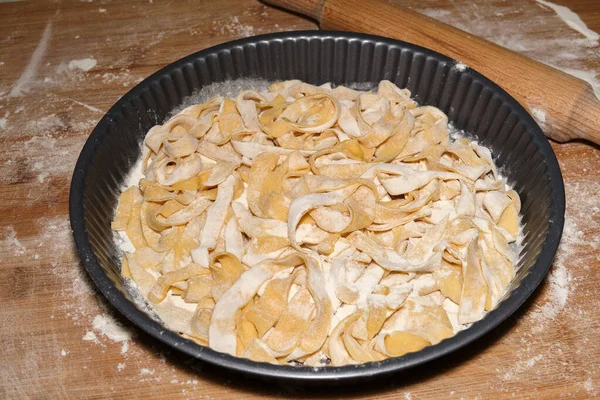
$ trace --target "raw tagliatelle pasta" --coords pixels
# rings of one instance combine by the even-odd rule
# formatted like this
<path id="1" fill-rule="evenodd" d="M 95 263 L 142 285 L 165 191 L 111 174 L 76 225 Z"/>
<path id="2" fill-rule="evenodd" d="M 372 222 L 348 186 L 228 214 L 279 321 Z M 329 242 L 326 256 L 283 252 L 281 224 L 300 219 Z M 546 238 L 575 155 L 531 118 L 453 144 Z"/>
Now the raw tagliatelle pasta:
<path id="1" fill-rule="evenodd" d="M 142 180 L 122 192 L 112 227 L 134 245 L 122 258 L 122 275 L 131 279 L 167 327 L 216 351 L 268 363 L 318 366 L 355 364 L 399 356 L 441 342 L 480 318 L 501 300 L 515 274 L 515 255 L 509 244 L 519 237 L 520 198 L 498 174 L 489 150 L 465 139 L 450 140 L 446 114 L 432 106 L 420 106 L 410 98 L 410 92 L 384 80 L 374 92 L 362 92 L 343 87 L 315 86 L 295 80 L 272 84 L 266 92 L 243 91 L 234 98 L 216 97 L 188 108 L 148 132 L 144 144 Z"/>

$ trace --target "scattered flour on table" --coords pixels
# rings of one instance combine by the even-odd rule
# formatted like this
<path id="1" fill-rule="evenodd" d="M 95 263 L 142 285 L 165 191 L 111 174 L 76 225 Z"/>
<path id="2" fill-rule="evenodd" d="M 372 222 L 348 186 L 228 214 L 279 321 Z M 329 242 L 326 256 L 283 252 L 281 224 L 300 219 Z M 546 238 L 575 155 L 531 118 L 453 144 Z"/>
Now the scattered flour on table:
<path id="1" fill-rule="evenodd" d="M 13 86 L 9 94 L 9 97 L 17 97 L 23 95 L 24 92 L 27 92 L 29 86 L 36 75 L 43 58 L 45 56 L 52 33 L 52 23 L 48 22 L 44 30 L 36 48 L 31 56 L 27 65 L 18 79 Z"/>
<path id="2" fill-rule="evenodd" d="M 85 58 L 83 59 L 73 60 L 68 63 L 68 68 L 69 70 L 73 70 L 78 69 L 83 71 L 86 72 L 90 70 L 96 66 L 97 62 L 94 58 Z"/>
<path id="3" fill-rule="evenodd" d="M 578 254 L 597 254 L 600 246 L 600 238 L 591 234 L 600 229 L 600 203 L 597 196 L 600 190 L 600 182 L 588 182 L 566 181 L 565 186 L 566 206 L 565 223 L 561 240 L 553 267 L 548 277 L 549 289 L 549 301 L 541 307 L 532 313 L 533 320 L 539 324 L 534 327 L 534 333 L 543 330 L 545 323 L 554 319 L 568 304 L 569 297 L 576 288 L 577 284 L 571 273 L 571 266 L 582 266 L 585 270 L 589 269 L 589 260 L 579 257 L 574 257 Z"/>
<path id="4" fill-rule="evenodd" d="M 107 84 L 111 84 L 120 83 L 122 87 L 127 87 L 139 83 L 144 79 L 141 77 L 136 77 L 132 75 L 129 69 L 125 67 L 115 72 L 107 72 L 100 74 L 96 74 L 95 77 L 102 79 L 102 83 Z"/>
<path id="5" fill-rule="evenodd" d="M 97 337 L 93 331 L 87 331 L 85 335 L 83 336 L 82 340 L 87 341 L 91 341 L 97 344 L 100 344 Z"/>
<path id="6" fill-rule="evenodd" d="M 507 368 L 501 367 L 496 370 L 499 381 L 494 387 L 503 392 L 508 390 L 505 385 L 522 381 L 524 376 L 544 379 L 548 370 L 557 365 L 569 365 L 573 350 L 582 361 L 589 365 L 586 382 L 593 385 L 592 376 L 600 365 L 594 355 L 585 350 L 589 347 L 589 335 L 569 335 L 575 342 L 557 341 L 553 343 L 544 343 L 548 335 L 560 335 L 561 331 L 580 326 L 587 326 L 590 318 L 589 309 L 595 306 L 585 303 L 570 301 L 572 297 L 590 295 L 584 290 L 586 275 L 574 276 L 574 271 L 589 270 L 600 261 L 597 257 L 600 239 L 592 234 L 600 229 L 600 203 L 596 194 L 600 192 L 600 182 L 571 181 L 567 180 L 565 184 L 566 205 L 565 224 L 559 248 L 552 267 L 546 279 L 545 287 L 540 297 L 539 306 L 535 306 L 522 317 L 523 328 L 517 350 L 514 354 L 515 363 Z M 570 374 L 561 378 L 564 382 L 568 382 Z M 596 396 L 588 388 L 584 387 L 588 394 Z"/>
<path id="7" fill-rule="evenodd" d="M 36 134 L 26 144 L 36 141 L 40 134 L 42 135 L 51 134 L 61 130 L 66 127 L 65 123 L 58 115 L 54 114 L 50 114 L 40 118 L 36 120 L 32 120 L 27 123 L 26 128 L 29 131 Z M 50 139 L 46 141 L 46 147 L 52 147 L 54 141 Z"/>
<path id="8" fill-rule="evenodd" d="M 14 204 L 14 211 L 17 216 L 36 206 L 45 208 L 63 205 L 68 197 L 68 183 L 77 159 L 90 131 L 98 121 L 99 109 L 74 98 L 64 97 L 72 89 L 85 89 L 98 82 L 128 86 L 139 82 L 142 78 L 129 72 L 128 68 L 111 67 L 112 74 L 94 74 L 98 61 L 84 52 L 63 60 L 50 58 L 49 54 L 60 54 L 61 43 L 56 42 L 52 23 L 47 23 L 42 32 L 36 32 L 39 40 L 29 48 L 24 48 L 19 67 L 23 70 L 7 86 L 0 89 L 0 108 L 7 107 L 11 112 L 0 110 L 0 142 L 9 158 L 4 161 L 0 184 L 27 184 L 31 189 L 11 198 L 5 199 L 8 205 Z M 130 357 L 132 332 L 115 321 L 104 308 L 103 300 L 99 303 L 94 287 L 82 266 L 76 259 L 68 216 L 64 214 L 59 216 L 37 218 L 28 226 L 26 236 L 9 225 L 0 228 L 0 248 L 4 254 L 32 259 L 26 268 L 36 268 L 59 285 L 50 295 L 57 304 L 47 322 L 68 319 L 75 329 L 75 335 L 86 343 L 104 347 L 117 347 L 126 358 Z M 63 344 L 56 343 L 53 352 L 59 359 L 71 354 Z M 30 369 L 36 372 L 39 357 L 32 355 Z M 170 375 L 177 372 L 169 366 L 165 368 Z M 125 369 L 125 363 L 117 364 L 117 370 Z M 23 104 L 26 98 L 28 106 L 26 112 Z"/>
<path id="9" fill-rule="evenodd" d="M 21 255 L 25 254 L 26 250 L 25 246 L 21 242 L 17 237 L 16 231 L 15 231 L 14 227 L 10 226 L 5 226 L 4 228 L 2 241 L 3 247 L 7 250 L 7 255 L 11 254 L 17 255 Z"/>
<path id="10" fill-rule="evenodd" d="M 126 342 L 132 338 L 133 334 L 132 330 L 124 326 L 117 321 L 110 315 L 96 315 L 93 320 L 92 325 L 94 330 L 98 332 L 102 335 L 107 337 L 114 342 Z"/>
<path id="11" fill-rule="evenodd" d="M 221 34 L 231 34 L 235 36 L 240 38 L 252 36 L 256 34 L 254 26 L 249 25 L 240 23 L 238 15 L 233 17 L 229 18 L 225 24 L 223 24 L 217 21 L 213 21 L 213 31 L 217 31 Z"/>
<path id="12" fill-rule="evenodd" d="M 502 378 L 505 380 L 514 380 L 517 376 L 522 374 L 529 369 L 536 365 L 537 362 L 541 360 L 543 357 L 541 354 L 536 356 L 523 360 L 518 361 L 515 365 L 506 372 Z"/>
<path id="13" fill-rule="evenodd" d="M 591 377 L 588 377 L 583 384 L 583 386 L 587 393 L 592 396 L 596 396 L 598 395 L 598 391 L 595 388 L 593 381 Z"/>
<path id="14" fill-rule="evenodd" d="M 124 341 L 121 347 L 121 354 L 126 354 L 129 349 L 129 341 Z"/>
<path id="15" fill-rule="evenodd" d="M 75 122 L 70 119 L 72 115 L 50 113 L 38 118 L 22 119 L 18 116 L 13 120 L 21 119 L 20 123 L 14 122 L 8 130 L 6 135 L 0 138 L 0 142 L 5 146 L 6 154 L 11 154 L 12 158 L 0 177 L 0 183 L 24 183 L 32 178 L 40 183 L 47 182 L 59 176 L 64 177 L 71 174 L 79 153 L 86 139 L 85 135 L 73 135 L 74 132 L 86 132 L 98 121 L 93 119 Z M 34 192 L 38 197 L 31 198 L 32 201 L 41 199 L 46 190 Z M 11 140 L 14 132 L 26 141 Z"/>
<path id="16" fill-rule="evenodd" d="M 572 287 L 573 278 L 567 267 L 560 263 L 561 259 L 557 258 L 555 265 L 547 276 L 547 280 L 549 284 L 548 301 L 543 305 L 531 313 L 531 317 L 535 323 L 532 329 L 533 334 L 542 332 L 545 328 L 547 323 L 554 320 L 558 315 L 566 306 Z M 563 250 L 559 250 L 563 252 L 558 254 L 565 254 Z"/>
<path id="17" fill-rule="evenodd" d="M 575 30 L 579 32 L 589 39 L 598 41 L 600 35 L 594 31 L 590 30 L 577 14 L 572 11 L 567 7 L 559 5 L 543 0 L 536 0 L 538 3 L 548 7 L 554 10 L 559 17 L 569 26 Z"/>
<path id="18" fill-rule="evenodd" d="M 117 369 L 119 372 L 123 370 L 125 368 L 125 364 L 123 363 L 118 363 L 117 365 Z"/>

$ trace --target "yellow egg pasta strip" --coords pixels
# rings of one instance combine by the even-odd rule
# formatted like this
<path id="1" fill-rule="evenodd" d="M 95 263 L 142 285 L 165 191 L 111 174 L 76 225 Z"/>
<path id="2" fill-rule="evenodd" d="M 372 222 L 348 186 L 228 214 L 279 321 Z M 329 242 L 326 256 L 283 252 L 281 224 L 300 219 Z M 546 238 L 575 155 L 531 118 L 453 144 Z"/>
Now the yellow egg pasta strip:
<path id="1" fill-rule="evenodd" d="M 238 280 L 245 270 L 239 259 L 231 253 L 219 253 L 213 255 L 209 264 L 209 268 L 212 275 L 212 282 L 211 293 L 213 298 L 217 300 Z"/>
<path id="2" fill-rule="evenodd" d="M 279 159 L 279 155 L 269 152 L 263 152 L 256 157 L 253 161 L 249 177 L 247 192 L 248 205 L 253 214 L 259 217 L 264 217 L 260 204 L 260 197 L 262 192 L 262 188 L 268 175 L 276 166 Z"/>
<path id="3" fill-rule="evenodd" d="M 441 261 L 441 252 L 435 252 L 428 258 L 419 263 L 413 264 L 397 252 L 391 249 L 383 247 L 359 231 L 355 231 L 348 236 L 347 240 L 357 248 L 372 257 L 374 261 L 384 268 L 391 271 L 414 272 L 433 271 L 439 268 Z"/>
<path id="4" fill-rule="evenodd" d="M 188 280 L 188 287 L 185 294 L 183 296 L 184 301 L 188 303 L 197 303 L 207 297 L 211 296 L 211 292 L 214 281 L 210 273 L 192 277 Z M 209 272 L 206 268 L 205 271 Z"/>
<path id="5" fill-rule="evenodd" d="M 278 356 L 283 356 L 287 355 L 297 347 L 308 325 L 310 316 L 314 312 L 315 306 L 310 302 L 311 296 L 309 291 L 305 286 L 295 294 L 286 307 L 277 323 L 265 342 Z"/>
<path id="6" fill-rule="evenodd" d="M 279 319 L 287 304 L 289 291 L 294 277 L 291 275 L 285 278 L 275 279 L 269 282 L 263 293 L 247 312 L 247 319 L 254 324 L 258 332 L 258 336 L 262 337 L 268 330 L 272 328 Z"/>
<path id="7" fill-rule="evenodd" d="M 353 325 L 352 325 L 344 331 L 342 338 L 347 351 L 352 359 L 360 363 L 376 361 L 376 357 L 368 348 L 361 345 L 351 333 Z"/>
<path id="8" fill-rule="evenodd" d="M 463 283 L 459 314 L 459 322 L 463 324 L 477 321 L 483 316 L 488 292 L 487 286 L 483 276 L 481 262 L 482 258 L 481 253 L 481 249 L 478 243 L 477 238 L 469 243 L 466 261 L 463 266 Z"/>
<path id="9" fill-rule="evenodd" d="M 240 356 L 257 362 L 263 362 L 273 364 L 280 364 L 272 354 L 271 355 L 272 351 L 268 347 L 261 339 L 255 339 L 250 342 L 244 351 Z"/>
<path id="10" fill-rule="evenodd" d="M 141 248 L 148 246 L 144 234 L 142 216 L 142 206 L 143 200 L 141 196 L 135 195 L 135 199 L 132 205 L 129 219 L 126 230 L 126 234 L 136 249 Z"/>
<path id="11" fill-rule="evenodd" d="M 212 249 L 216 246 L 218 237 L 226 218 L 229 207 L 233 198 L 233 193 L 235 182 L 234 176 L 229 176 L 219 187 L 219 191 L 215 202 L 211 204 L 207 211 L 207 217 L 205 227 L 211 227 L 208 229 L 203 229 L 201 235 L 200 242 L 200 246 L 191 252 L 195 263 L 201 266 L 208 267 L 209 260 L 208 251 Z"/>
<path id="12" fill-rule="evenodd" d="M 205 269 L 194 264 L 190 264 L 189 266 L 169 273 L 163 274 L 158 280 L 148 295 L 149 300 L 155 303 L 159 303 L 164 300 L 170 287 L 177 282 L 186 281 L 191 278 L 198 275 L 202 275 L 207 273 Z"/>
<path id="13" fill-rule="evenodd" d="M 350 315 L 338 323 L 329 336 L 327 347 L 328 354 L 331 359 L 331 366 L 339 366 L 358 363 L 350 356 L 343 339 L 344 334 L 360 316 L 360 312 L 354 314 Z"/>
<path id="14" fill-rule="evenodd" d="M 184 226 L 175 226 L 162 231 L 161 233 L 157 232 L 151 228 L 148 221 L 152 219 L 158 209 L 156 205 L 146 202 L 144 202 L 141 207 L 140 214 L 140 221 L 144 239 L 150 248 L 157 252 L 166 252 L 170 250 L 175 246 L 183 232 Z"/>
<path id="15" fill-rule="evenodd" d="M 378 336 L 376 348 L 380 352 L 390 357 L 397 357 L 405 355 L 405 354 L 418 351 L 432 344 L 427 340 L 417 335 L 407 332 L 395 331 L 389 334 L 382 334 Z"/>
<path id="16" fill-rule="evenodd" d="M 156 278 L 150 273 L 144 269 L 142 267 L 135 259 L 131 254 L 125 254 L 127 261 L 127 266 L 130 274 L 133 280 L 136 284 L 141 294 L 145 297 L 147 297 L 149 292 L 151 291 L 156 282 Z"/>
<path id="17" fill-rule="evenodd" d="M 126 190 L 120 195 L 116 213 L 114 218 L 111 224 L 111 229 L 118 231 L 126 231 L 131 217 L 133 205 L 136 200 L 141 198 L 140 190 L 136 187 L 131 187 Z"/>
<path id="18" fill-rule="evenodd" d="M 252 238 L 263 236 L 272 236 L 282 238 L 287 238 L 288 236 L 287 224 L 285 222 L 277 220 L 263 218 L 259 218 L 253 215 L 243 205 L 236 201 L 234 201 L 232 207 L 242 232 Z"/>
<path id="19" fill-rule="evenodd" d="M 191 327 L 192 335 L 196 338 L 200 339 L 205 342 L 208 342 L 208 336 L 210 323 L 212 316 L 213 310 L 212 308 L 198 307 L 195 312 L 192 318 L 191 323 Z"/>
<path id="20" fill-rule="evenodd" d="M 277 272 L 283 269 L 299 265 L 304 261 L 296 255 L 291 255 L 285 258 L 274 260 L 267 260 L 258 264 L 241 274 L 239 278 L 221 297 L 217 302 L 214 309 L 209 330 L 209 346 L 214 350 L 234 355 L 236 354 L 237 346 L 235 319 L 236 312 L 243 307 L 252 299 L 259 289 L 262 284 L 269 279 Z"/>
<path id="21" fill-rule="evenodd" d="M 189 156 L 173 159 L 166 158 L 161 162 L 155 166 L 154 171 L 157 182 L 162 185 L 168 186 L 173 184 L 193 177 L 202 171 L 202 163 L 200 155 L 196 153 L 194 153 Z M 169 168 L 171 163 L 175 163 L 176 165 L 174 169 L 169 173 Z"/>
<path id="22" fill-rule="evenodd" d="M 290 355 L 288 359 L 294 359 L 311 354 L 319 350 L 326 341 L 332 317 L 332 307 L 330 299 L 325 286 L 325 279 L 320 265 L 314 258 L 302 255 L 300 255 L 303 259 L 307 269 L 307 286 L 314 301 L 316 309 L 315 314 L 308 326 L 298 346 Z"/>

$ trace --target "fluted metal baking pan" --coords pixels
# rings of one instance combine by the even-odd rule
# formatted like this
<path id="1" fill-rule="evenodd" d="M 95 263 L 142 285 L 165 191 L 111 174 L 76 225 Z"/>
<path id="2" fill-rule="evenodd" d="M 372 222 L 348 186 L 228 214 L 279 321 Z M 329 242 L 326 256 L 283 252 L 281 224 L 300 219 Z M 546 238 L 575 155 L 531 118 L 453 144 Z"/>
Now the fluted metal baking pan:
<path id="1" fill-rule="evenodd" d="M 318 383 L 342 382 L 385 375 L 432 361 L 467 345 L 488 332 L 505 320 L 530 296 L 548 271 L 558 246 L 563 227 L 565 203 L 563 181 L 556 158 L 545 136 L 528 113 L 501 88 L 475 71 L 457 64 L 454 60 L 421 47 L 390 39 L 354 33 L 326 31 L 299 31 L 256 36 L 223 44 L 195 53 L 167 66 L 135 86 L 110 109 L 92 132 L 79 157 L 73 176 L 70 195 L 70 214 L 75 243 L 83 264 L 100 291 L 129 320 L 152 336 L 176 349 L 209 363 L 263 377 Z M 451 338 L 417 352 L 400 357 L 356 366 L 309 368 L 271 365 L 238 358 L 203 347 L 168 330 L 145 313 L 128 292 L 120 272 L 120 258 L 110 227 L 120 188 L 131 166 L 140 155 L 140 144 L 149 128 L 164 121 L 167 115 L 195 91 L 209 84 L 239 78 L 254 78 L 272 81 L 294 79 L 320 84 L 375 86 L 380 80 L 387 79 L 410 90 L 419 103 L 438 107 L 447 114 L 452 124 L 491 148 L 497 164 L 521 197 L 525 239 L 516 277 L 503 301 L 480 321 Z M 528 79 L 524 75 L 514 79 Z"/>

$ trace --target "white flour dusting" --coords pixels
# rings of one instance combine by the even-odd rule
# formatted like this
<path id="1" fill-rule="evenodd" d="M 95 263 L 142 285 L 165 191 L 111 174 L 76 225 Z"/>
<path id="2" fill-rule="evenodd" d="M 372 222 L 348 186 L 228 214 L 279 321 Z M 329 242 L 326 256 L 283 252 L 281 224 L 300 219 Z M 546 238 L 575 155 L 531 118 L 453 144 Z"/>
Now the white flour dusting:
<path id="1" fill-rule="evenodd" d="M 568 304 L 568 300 L 571 293 L 577 286 L 570 270 L 569 266 L 576 263 L 581 264 L 586 260 L 574 260 L 574 255 L 580 251 L 582 246 L 586 248 L 586 254 L 595 254 L 600 243 L 600 238 L 587 236 L 586 232 L 594 231 L 600 228 L 600 210 L 598 206 L 597 194 L 600 189 L 600 182 L 590 182 L 586 184 L 566 181 L 565 186 L 567 204 L 563 234 L 559 248 L 554 262 L 554 266 L 547 278 L 549 285 L 547 297 L 548 301 L 539 308 L 531 313 L 531 317 L 536 324 L 533 328 L 534 333 L 542 331 L 548 323 L 555 319 Z"/>
<path id="2" fill-rule="evenodd" d="M 125 368 L 125 364 L 123 363 L 118 363 L 117 365 L 117 369 L 119 372 L 123 370 Z"/>
<path id="3" fill-rule="evenodd" d="M 172 111 L 164 120 L 167 120 L 189 106 L 203 103 L 213 97 L 217 96 L 234 97 L 240 92 L 246 90 L 254 90 L 260 92 L 265 90 L 270 83 L 269 81 L 254 79 L 236 79 L 222 82 L 218 82 L 205 86 L 200 90 L 195 92 L 190 96 L 184 99 L 183 103 Z"/>
<path id="4" fill-rule="evenodd" d="M 221 34 L 231 34 L 235 36 L 240 38 L 252 36 L 256 34 L 254 26 L 249 25 L 240 23 L 239 16 L 234 16 L 229 19 L 227 23 L 223 24 L 219 24 L 217 21 L 213 21 L 213 30 L 217 30 Z"/>
<path id="5" fill-rule="evenodd" d="M 113 231 L 113 239 L 115 243 L 120 250 L 125 253 L 132 253 L 135 251 L 135 247 L 125 232 L 121 231 Z"/>
<path id="6" fill-rule="evenodd" d="M 28 63 L 21 75 L 12 88 L 9 94 L 9 97 L 16 97 L 20 96 L 25 92 L 27 92 L 28 87 L 33 79 L 36 77 L 38 69 L 47 50 L 50 41 L 52 30 L 52 24 L 50 21 L 46 26 L 42 34 L 41 38 Z"/>
<path id="7" fill-rule="evenodd" d="M 563 265 L 558 258 L 554 267 L 547 276 L 547 280 L 549 284 L 548 295 L 548 301 L 531 313 L 531 317 L 536 324 L 532 327 L 533 334 L 542 332 L 545 328 L 548 322 L 553 321 L 566 306 L 571 290 L 572 276 L 568 269 Z M 567 233 L 565 228 L 565 235 Z"/>
<path id="8" fill-rule="evenodd" d="M 73 60 L 68 63 L 68 68 L 69 70 L 73 70 L 78 69 L 83 71 L 86 72 L 95 67 L 97 63 L 97 61 L 93 58 L 84 58 L 86 59 Z"/>
<path id="9" fill-rule="evenodd" d="M 123 342 L 132 339 L 133 331 L 117 322 L 112 316 L 108 315 L 95 315 L 93 322 L 93 328 L 100 333 L 115 342 Z"/>
<path id="10" fill-rule="evenodd" d="M 542 129 L 544 129 L 546 120 L 546 112 L 540 109 L 536 108 L 531 108 L 531 111 L 532 115 L 538 124 Z"/>
<path id="11" fill-rule="evenodd" d="M 460 71 L 465 71 L 468 67 L 468 66 L 461 62 L 456 62 L 453 67 Z"/>
<path id="12" fill-rule="evenodd" d="M 2 118 L 0 118 L 0 129 L 5 130 L 7 126 L 7 115 L 6 115 Z"/>
<path id="13" fill-rule="evenodd" d="M 68 354 L 68 353 L 69 352 L 64 349 L 62 349 L 61 352 L 61 356 L 64 357 Z"/>
<path id="14" fill-rule="evenodd" d="M 85 335 L 82 338 L 82 340 L 86 341 L 90 341 L 96 343 L 96 344 L 100 344 L 97 337 L 94 332 L 90 331 L 87 331 Z"/>
<path id="15" fill-rule="evenodd" d="M 544 357 L 542 355 L 538 355 L 525 360 L 523 360 L 518 362 L 504 374 L 502 378 L 505 380 L 514 380 L 517 376 L 522 374 L 536 365 L 536 363 Z"/>
<path id="16" fill-rule="evenodd" d="M 569 26 L 575 30 L 579 32 L 589 39 L 597 41 L 600 37 L 599 34 L 589 29 L 585 23 L 581 19 L 578 15 L 565 6 L 558 5 L 544 0 L 536 0 L 538 3 L 548 7 L 554 10 L 559 17 Z"/>
<path id="17" fill-rule="evenodd" d="M 48 114 L 37 119 L 23 120 L 17 123 L 12 123 L 8 130 L 8 134 L 3 143 L 6 153 L 14 156 L 14 164 L 9 164 L 0 177 L 0 182 L 7 183 L 17 182 L 24 183 L 34 178 L 39 182 L 50 181 L 58 176 L 64 177 L 72 173 L 78 155 L 86 139 L 85 135 L 65 135 L 65 133 L 85 131 L 96 123 L 96 119 L 83 122 L 72 122 L 69 116 L 53 114 Z M 46 191 L 31 192 L 31 202 L 42 200 L 41 194 Z M 13 133 L 19 134 L 26 141 L 9 140 Z M 24 178 L 23 171 L 28 171 Z"/>
<path id="18" fill-rule="evenodd" d="M 123 191 L 132 186 L 138 185 L 140 180 L 145 177 L 143 167 L 142 158 L 140 157 L 132 167 L 124 181 L 124 182 L 120 189 Z"/>
<path id="19" fill-rule="evenodd" d="M 590 377 L 586 379 L 586 380 L 583 384 L 584 389 L 585 389 L 588 394 L 594 396 L 598 395 L 598 393 L 595 389 L 593 381 L 591 377 Z"/>
<path id="20" fill-rule="evenodd" d="M 122 68 L 115 73 L 111 72 L 107 72 L 100 74 L 96 74 L 95 77 L 102 79 L 102 83 L 107 84 L 111 84 L 120 83 L 124 87 L 130 86 L 130 85 L 141 82 L 143 79 L 140 77 L 134 77 L 128 68 Z"/>
<path id="21" fill-rule="evenodd" d="M 542 377 L 547 369 L 557 365 L 566 365 L 571 362 L 571 357 L 577 357 L 592 369 L 597 367 L 595 357 L 586 351 L 589 346 L 588 334 L 572 336 L 573 342 L 557 341 L 551 344 L 544 342 L 549 335 L 561 335 L 562 331 L 585 326 L 590 317 L 588 309 L 594 306 L 584 302 L 582 306 L 570 301 L 572 297 L 591 295 L 581 290 L 586 280 L 585 275 L 574 275 L 579 271 L 592 269 L 600 260 L 597 255 L 600 239 L 591 233 L 600 230 L 600 209 L 597 194 L 600 190 L 600 182 L 573 181 L 565 180 L 565 192 L 567 202 L 564 231 L 554 264 L 544 284 L 541 296 L 532 310 L 523 315 L 520 324 L 524 327 L 518 329 L 520 338 L 518 345 L 506 339 L 506 346 L 513 346 L 515 362 L 512 366 L 506 367 L 502 366 L 497 369 L 499 383 L 493 387 L 501 391 L 506 391 L 508 385 L 522 381 L 524 375 Z M 562 383 L 568 382 L 569 376 L 564 376 Z M 585 388 L 589 395 L 595 395 Z"/>
<path id="22" fill-rule="evenodd" d="M 11 253 L 15 255 L 21 255 L 25 254 L 26 249 L 24 245 L 20 241 L 17 237 L 16 231 L 15 231 L 14 227 L 10 226 L 6 226 L 4 229 L 3 234 L 2 244 L 9 254 Z"/>

